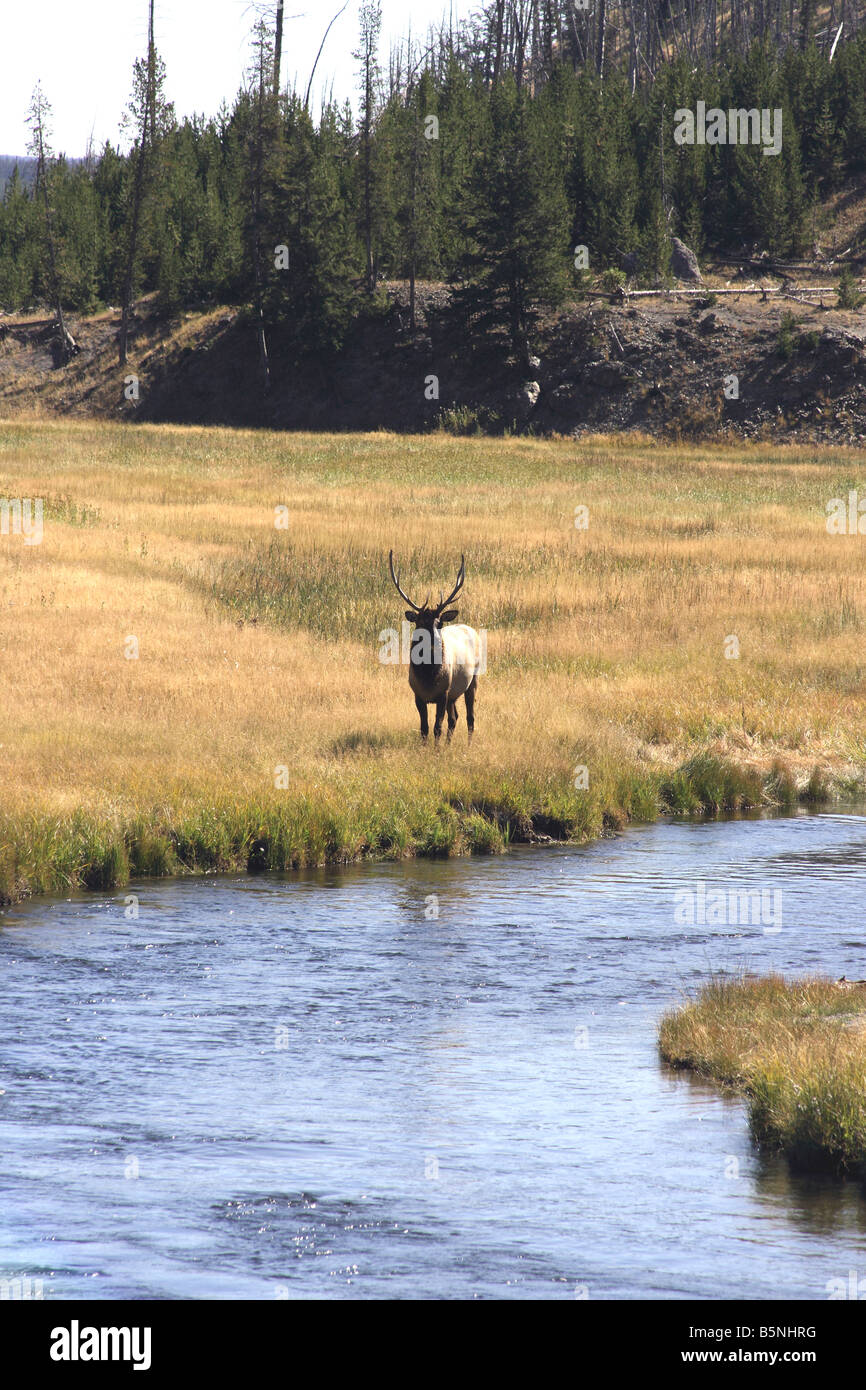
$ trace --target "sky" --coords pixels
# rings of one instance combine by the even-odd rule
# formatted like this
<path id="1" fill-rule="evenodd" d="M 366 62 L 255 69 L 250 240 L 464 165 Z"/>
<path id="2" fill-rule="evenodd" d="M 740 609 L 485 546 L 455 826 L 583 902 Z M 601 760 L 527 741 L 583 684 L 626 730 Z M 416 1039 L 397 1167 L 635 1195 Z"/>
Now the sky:
<path id="1" fill-rule="evenodd" d="M 37 79 L 52 109 L 53 149 L 75 157 L 84 154 L 92 134 L 95 149 L 120 139 L 119 121 L 130 94 L 133 61 L 145 53 L 148 0 L 0 0 L 0 155 L 24 154 L 27 144 L 26 114 Z M 249 60 L 248 38 L 258 10 L 276 12 L 275 0 L 156 0 L 155 18 L 156 42 L 166 64 L 166 92 L 179 114 L 215 114 L 223 100 L 232 103 Z M 281 80 L 291 86 L 294 76 L 304 90 L 324 31 L 343 0 L 285 0 L 285 31 Z M 352 0 L 332 28 L 317 70 L 312 109 L 318 111 L 317 95 L 333 81 L 336 99 L 356 101 L 356 64 L 350 55 L 357 45 L 359 0 Z M 379 56 L 387 62 L 391 41 L 404 38 L 409 30 L 421 37 L 452 8 L 456 19 L 479 8 L 469 0 L 382 0 L 382 37 Z"/>

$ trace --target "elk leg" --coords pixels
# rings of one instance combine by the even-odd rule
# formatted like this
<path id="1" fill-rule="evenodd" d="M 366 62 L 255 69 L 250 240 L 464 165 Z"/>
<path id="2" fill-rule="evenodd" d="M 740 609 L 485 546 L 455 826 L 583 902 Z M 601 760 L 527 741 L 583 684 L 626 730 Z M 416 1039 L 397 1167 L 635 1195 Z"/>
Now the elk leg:
<path id="1" fill-rule="evenodd" d="M 448 733 L 446 738 L 450 741 L 458 720 L 459 715 L 456 701 L 447 705 Z"/>
<path id="2" fill-rule="evenodd" d="M 446 699 L 444 696 L 436 700 L 436 717 L 434 725 L 434 736 L 437 741 L 440 737 L 446 709 Z"/>
<path id="3" fill-rule="evenodd" d="M 477 690 L 477 673 L 465 693 L 466 712 L 468 736 L 468 741 L 471 742 L 474 729 L 474 709 Z"/>
<path id="4" fill-rule="evenodd" d="M 423 741 L 427 739 L 429 731 L 429 726 L 427 708 L 426 703 L 416 696 L 415 701 L 420 718 L 420 735 Z"/>

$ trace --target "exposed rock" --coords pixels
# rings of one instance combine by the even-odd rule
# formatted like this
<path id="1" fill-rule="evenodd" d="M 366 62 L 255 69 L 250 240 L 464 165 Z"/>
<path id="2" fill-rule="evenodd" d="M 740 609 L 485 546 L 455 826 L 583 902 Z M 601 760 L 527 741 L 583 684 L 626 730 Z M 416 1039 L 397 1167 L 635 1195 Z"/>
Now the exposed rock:
<path id="1" fill-rule="evenodd" d="M 518 389 L 509 394 L 509 404 L 520 420 L 526 420 L 536 406 L 541 394 L 541 388 L 539 382 L 532 380 L 525 380 Z"/>
<path id="2" fill-rule="evenodd" d="M 601 360 L 589 363 L 586 370 L 586 377 L 592 388 L 609 391 L 626 389 L 634 374 L 618 362 Z"/>
<path id="3" fill-rule="evenodd" d="M 561 407 L 576 402 L 582 394 L 582 389 L 579 383 L 574 381 L 563 381 L 550 394 L 551 401 L 556 405 Z"/>
<path id="4" fill-rule="evenodd" d="M 679 279 L 702 284 L 702 277 L 697 258 L 692 250 L 685 245 L 677 236 L 671 236 L 671 266 L 673 274 Z"/>

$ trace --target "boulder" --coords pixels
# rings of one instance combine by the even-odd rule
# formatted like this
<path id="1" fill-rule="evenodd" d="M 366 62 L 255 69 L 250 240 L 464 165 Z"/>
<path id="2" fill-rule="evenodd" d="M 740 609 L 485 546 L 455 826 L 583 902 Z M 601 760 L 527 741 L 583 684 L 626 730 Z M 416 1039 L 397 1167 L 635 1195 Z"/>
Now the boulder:
<path id="1" fill-rule="evenodd" d="M 588 364 L 586 369 L 585 376 L 589 386 L 597 390 L 608 391 L 625 390 L 633 376 L 630 370 L 623 364 L 615 360 L 600 360 Z"/>
<path id="2" fill-rule="evenodd" d="M 516 389 L 509 392 L 508 401 L 518 420 L 525 421 L 536 407 L 541 394 L 541 386 L 537 381 L 526 380 Z"/>
<path id="3" fill-rule="evenodd" d="M 550 399 L 556 406 L 561 407 L 579 401 L 584 393 L 577 381 L 566 380 L 560 383 L 550 394 Z"/>
<path id="4" fill-rule="evenodd" d="M 673 273 L 678 279 L 685 280 L 695 283 L 702 283 L 702 277 L 697 259 L 693 251 L 689 248 L 676 236 L 671 236 L 671 268 Z"/>

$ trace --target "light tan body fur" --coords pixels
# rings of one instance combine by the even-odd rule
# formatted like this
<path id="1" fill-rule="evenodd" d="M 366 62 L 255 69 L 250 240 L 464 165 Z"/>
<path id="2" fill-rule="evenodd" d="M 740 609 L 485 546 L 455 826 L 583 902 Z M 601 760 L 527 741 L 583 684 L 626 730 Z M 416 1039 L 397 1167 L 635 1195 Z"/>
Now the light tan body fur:
<path id="1" fill-rule="evenodd" d="M 441 596 L 437 606 L 416 605 L 402 589 L 395 571 L 392 551 L 388 556 L 391 577 L 402 598 L 413 606 L 405 613 L 406 620 L 415 624 L 410 653 L 409 680 L 419 715 L 421 738 L 427 740 L 429 729 L 427 705 L 436 705 L 434 735 L 437 741 L 447 712 L 449 741 L 458 720 L 456 701 L 465 697 L 468 735 L 471 741 L 474 725 L 474 707 L 478 678 L 483 662 L 482 642 L 477 632 L 467 625 L 452 623 L 459 610 L 445 611 L 463 585 L 465 573 L 463 556 L 456 586 L 446 600 Z"/>

